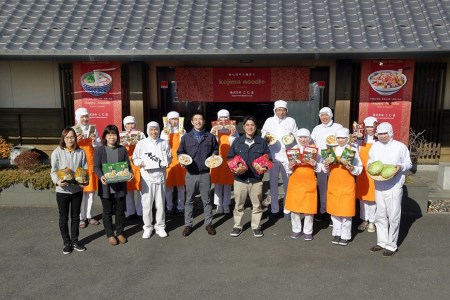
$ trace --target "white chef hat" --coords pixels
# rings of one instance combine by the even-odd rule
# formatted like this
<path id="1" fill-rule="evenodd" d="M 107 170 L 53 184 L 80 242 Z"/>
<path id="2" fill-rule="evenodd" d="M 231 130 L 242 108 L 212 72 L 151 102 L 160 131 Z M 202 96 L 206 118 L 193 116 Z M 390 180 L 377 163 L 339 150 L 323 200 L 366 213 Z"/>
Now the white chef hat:
<path id="1" fill-rule="evenodd" d="M 220 109 L 222 110 L 219 110 L 217 114 L 217 118 L 224 117 L 229 118 L 230 116 L 230 115 L 229 111 L 225 109 Z"/>
<path id="2" fill-rule="evenodd" d="M 321 114 L 328 114 L 331 119 L 333 116 L 332 110 L 328 107 L 322 107 L 324 108 L 320 109 L 319 114 L 319 118 Z"/>
<path id="3" fill-rule="evenodd" d="M 283 108 L 287 110 L 287 102 L 283 100 L 278 100 L 274 102 L 274 108 L 273 111 L 274 109 L 274 113 L 277 108 Z"/>
<path id="4" fill-rule="evenodd" d="M 309 130 L 305 128 L 302 128 L 298 130 L 297 131 L 296 133 L 298 137 L 310 137 L 310 132 Z"/>
<path id="5" fill-rule="evenodd" d="M 348 128 L 339 128 L 336 132 L 335 136 L 337 137 L 335 138 L 340 137 L 348 138 L 350 133 Z"/>
<path id="6" fill-rule="evenodd" d="M 75 112 L 75 118 L 77 122 L 80 122 L 81 116 L 89 115 L 89 113 L 87 109 L 85 108 L 78 108 Z"/>
<path id="7" fill-rule="evenodd" d="M 365 126 L 373 127 L 374 123 L 377 122 L 377 118 L 372 116 L 369 116 L 365 118 L 364 121 Z"/>
<path id="8" fill-rule="evenodd" d="M 147 129 L 151 128 L 152 127 L 159 129 L 160 129 L 159 123 L 154 121 L 152 121 L 147 124 Z"/>
<path id="9" fill-rule="evenodd" d="M 132 116 L 128 116 L 124 118 L 123 121 L 124 127 L 127 124 L 132 123 L 136 123 L 136 121 L 135 117 Z"/>
<path id="10" fill-rule="evenodd" d="M 388 133 L 391 138 L 393 137 L 393 128 L 391 124 L 387 122 L 383 122 L 378 125 L 376 130 L 377 134 L 386 133 Z"/>
<path id="11" fill-rule="evenodd" d="M 173 119 L 178 118 L 180 117 L 179 113 L 175 111 L 172 111 L 168 113 L 167 116 L 168 119 Z"/>

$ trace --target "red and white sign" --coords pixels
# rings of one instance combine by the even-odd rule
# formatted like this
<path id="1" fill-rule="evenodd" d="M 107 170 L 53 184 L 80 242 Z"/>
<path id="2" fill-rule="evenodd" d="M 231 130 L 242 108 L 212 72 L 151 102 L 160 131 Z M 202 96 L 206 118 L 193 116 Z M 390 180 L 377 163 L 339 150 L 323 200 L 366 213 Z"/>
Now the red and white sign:
<path id="1" fill-rule="evenodd" d="M 90 118 L 90 124 L 95 124 L 100 136 L 106 126 L 112 124 L 116 125 L 120 130 L 122 127 L 122 105 L 121 82 L 121 68 L 120 63 L 114 62 L 78 62 L 73 64 L 74 107 L 75 110 L 81 107 L 88 109 Z"/>
<path id="2" fill-rule="evenodd" d="M 168 81 L 161 81 L 160 84 L 161 89 L 167 89 L 169 84 L 168 85 Z"/>

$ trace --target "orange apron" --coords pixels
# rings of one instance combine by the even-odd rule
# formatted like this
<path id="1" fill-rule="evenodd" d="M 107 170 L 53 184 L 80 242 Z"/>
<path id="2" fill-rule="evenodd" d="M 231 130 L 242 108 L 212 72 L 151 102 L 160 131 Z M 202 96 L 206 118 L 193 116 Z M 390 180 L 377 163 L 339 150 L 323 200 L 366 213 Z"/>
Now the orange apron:
<path id="1" fill-rule="evenodd" d="M 216 168 L 210 169 L 211 183 L 227 185 L 230 185 L 234 183 L 234 178 L 233 174 L 230 170 L 227 163 L 227 156 L 231 146 L 229 142 L 229 134 L 219 133 L 218 135 L 219 139 L 219 154 L 223 161 L 220 166 Z"/>
<path id="2" fill-rule="evenodd" d="M 339 163 L 330 167 L 330 173 L 328 182 L 327 197 L 327 212 L 332 215 L 342 217 L 350 217 L 355 216 L 355 180 L 353 175 L 342 165 Z M 337 158 L 340 160 L 340 157 Z"/>
<path id="3" fill-rule="evenodd" d="M 356 182 L 356 198 L 362 200 L 371 201 L 375 202 L 375 187 L 374 180 L 370 178 L 367 174 L 366 166 L 368 161 L 369 152 L 373 144 L 365 144 L 360 147 L 360 151 L 359 153 L 360 157 L 363 167 L 363 172 L 357 177 Z"/>
<path id="4" fill-rule="evenodd" d="M 137 190 L 141 190 L 141 186 L 140 181 L 141 181 L 140 168 L 133 163 L 132 158 L 133 153 L 136 146 L 137 145 L 128 145 L 130 146 L 126 146 L 127 151 L 130 162 L 134 175 L 134 176 L 131 180 L 127 182 L 127 189 L 128 191 Z"/>
<path id="5" fill-rule="evenodd" d="M 95 150 L 93 146 L 92 145 L 92 139 L 90 138 L 86 138 L 81 140 L 77 141 L 78 146 L 82 149 L 84 150 L 86 157 L 88 165 L 88 167 L 89 185 L 88 185 L 83 188 L 83 192 L 93 192 L 97 190 L 98 188 L 98 181 L 96 176 L 94 172 L 94 156 Z"/>
<path id="6" fill-rule="evenodd" d="M 170 133 L 169 136 L 169 144 L 171 148 L 172 160 L 169 166 L 166 170 L 166 176 L 167 174 L 166 182 L 166 186 L 172 187 L 175 186 L 185 186 L 186 169 L 181 166 L 178 161 L 177 156 L 177 151 L 179 147 L 180 143 L 180 133 Z"/>
<path id="7" fill-rule="evenodd" d="M 317 214 L 317 182 L 313 166 L 300 166 L 295 168 L 293 172 L 290 176 L 286 195 L 286 199 L 285 208 L 290 211 L 297 213 L 312 214 Z"/>

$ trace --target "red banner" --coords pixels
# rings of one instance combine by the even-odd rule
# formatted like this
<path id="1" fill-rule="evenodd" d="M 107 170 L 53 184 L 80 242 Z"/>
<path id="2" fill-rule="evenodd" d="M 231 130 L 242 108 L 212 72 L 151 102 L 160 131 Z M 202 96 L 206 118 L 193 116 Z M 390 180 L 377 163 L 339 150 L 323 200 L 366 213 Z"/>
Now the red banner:
<path id="1" fill-rule="evenodd" d="M 95 124 L 100 136 L 106 126 L 112 124 L 116 125 L 121 130 L 122 118 L 121 71 L 120 63 L 114 62 L 78 62 L 73 64 L 74 105 L 75 110 L 81 107 L 88 109 L 90 118 L 90 124 Z"/>
<path id="2" fill-rule="evenodd" d="M 180 100 L 189 101 L 220 102 L 271 102 L 280 99 L 291 101 L 307 101 L 309 90 L 309 68 L 301 67 L 291 68 L 177 68 L 176 72 L 178 95 Z"/>
<path id="3" fill-rule="evenodd" d="M 414 68 L 414 61 L 410 60 L 367 60 L 362 62 L 360 94 L 359 123 L 369 116 L 377 117 L 378 122 L 388 122 L 392 124 L 394 131 L 394 138 L 408 145 L 409 143 L 409 130 L 411 107 L 413 82 Z"/>

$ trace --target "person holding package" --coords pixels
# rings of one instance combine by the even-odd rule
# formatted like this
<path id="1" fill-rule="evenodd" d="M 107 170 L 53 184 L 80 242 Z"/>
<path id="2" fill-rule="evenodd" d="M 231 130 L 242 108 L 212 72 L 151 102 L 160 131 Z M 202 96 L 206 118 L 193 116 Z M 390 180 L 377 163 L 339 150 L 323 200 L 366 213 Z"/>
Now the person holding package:
<path id="1" fill-rule="evenodd" d="M 110 245 L 124 244 L 128 241 L 124 234 L 125 209 L 126 207 L 125 200 L 127 192 L 127 182 L 108 183 L 103 170 L 103 164 L 110 163 L 126 162 L 128 166 L 128 171 L 132 178 L 133 173 L 126 148 L 119 144 L 119 129 L 114 125 L 109 125 L 105 127 L 101 140 L 102 144 L 95 153 L 94 160 L 94 169 L 95 173 L 99 179 L 98 187 L 98 196 L 101 198 L 103 210 L 102 218 L 107 238 Z M 115 214 L 115 226 L 116 234 L 114 234 L 112 219 L 113 214 Z"/>
<path id="2" fill-rule="evenodd" d="M 286 148 L 282 141 L 283 136 L 290 135 L 296 136 L 295 135 L 298 129 L 295 120 L 292 118 L 287 116 L 288 111 L 287 106 L 287 101 L 279 100 L 274 102 L 274 116 L 268 118 L 265 122 L 261 131 L 262 137 L 267 139 L 269 134 L 275 136 L 276 140 L 274 144 L 269 143 L 269 147 L 273 160 L 273 167 L 269 170 L 270 184 L 271 210 L 270 218 L 277 218 L 280 212 L 278 192 L 279 175 L 281 172 L 284 191 L 284 198 L 286 193 L 288 184 L 288 162 L 285 150 Z M 289 219 L 290 217 L 289 211 L 285 210 L 284 213 L 285 218 Z"/>
<path id="3" fill-rule="evenodd" d="M 170 146 L 172 159 L 166 171 L 166 186 L 165 191 L 166 211 L 166 215 L 171 215 L 175 212 L 173 206 L 174 206 L 173 199 L 174 187 L 177 191 L 177 205 L 176 210 L 179 215 L 184 215 L 185 191 L 185 185 L 186 169 L 181 166 L 178 160 L 177 151 L 179 147 L 181 139 L 185 132 L 183 124 L 181 123 L 184 119 L 180 120 L 180 116 L 178 112 L 172 111 L 167 114 L 168 126 L 164 128 L 160 135 L 161 139 L 168 141 Z"/>
<path id="4" fill-rule="evenodd" d="M 256 134 L 257 126 L 257 122 L 255 116 L 246 116 L 243 120 L 243 127 L 245 134 L 235 139 L 227 156 L 228 161 L 239 155 L 243 162 L 238 165 L 233 171 L 234 175 L 234 187 L 235 207 L 233 212 L 234 220 L 234 226 L 230 235 L 237 238 L 242 232 L 242 226 L 241 222 L 244 214 L 244 206 L 248 195 L 252 204 L 251 226 L 254 236 L 258 238 L 263 237 L 263 232 L 261 229 L 260 223 L 263 211 L 261 206 L 263 191 L 263 185 L 262 180 L 264 174 L 258 174 L 252 164 L 254 160 L 259 158 L 264 155 L 267 155 L 269 160 L 273 160 L 267 142 L 262 138 Z"/>
<path id="5" fill-rule="evenodd" d="M 142 194 L 143 216 L 144 225 L 142 238 L 146 239 L 150 238 L 154 228 L 157 235 L 163 238 L 168 236 L 165 230 L 165 213 L 164 206 L 166 170 L 172 158 L 169 143 L 165 140 L 159 138 L 160 128 L 158 122 L 152 121 L 147 124 L 147 130 L 148 138 L 139 141 L 133 154 L 133 162 L 140 167 L 140 172 L 143 179 L 142 184 Z M 153 225 L 153 204 L 156 208 L 156 216 L 155 225 Z"/>
<path id="6" fill-rule="evenodd" d="M 195 191 L 199 190 L 201 196 L 205 217 L 205 228 L 209 235 L 215 235 L 216 231 L 212 224 L 212 206 L 209 194 L 211 185 L 210 174 L 210 170 L 205 164 L 205 160 L 212 155 L 218 155 L 218 144 L 216 138 L 210 133 L 205 130 L 205 120 L 203 115 L 199 112 L 192 114 L 191 121 L 193 129 L 182 137 L 177 153 L 178 157 L 182 154 L 186 154 L 191 157 L 192 161 L 189 165 L 180 164 L 187 168 L 186 183 L 185 223 L 185 227 L 182 233 L 183 236 L 188 236 L 192 233 L 194 204 Z"/>
<path id="7" fill-rule="evenodd" d="M 79 147 L 85 152 L 87 159 L 89 172 L 88 173 L 90 180 L 88 185 L 83 188 L 83 197 L 80 212 L 80 219 L 79 228 L 85 228 L 88 224 L 93 225 L 98 225 L 101 223 L 93 218 L 91 213 L 94 197 L 94 193 L 98 188 L 98 183 L 94 171 L 94 159 L 95 147 L 102 145 L 95 125 L 91 125 L 89 121 L 89 111 L 85 108 L 78 108 L 75 112 L 75 116 L 77 124 L 75 126 L 77 134 L 77 142 Z"/>
<path id="8" fill-rule="evenodd" d="M 128 156 L 133 170 L 134 176 L 127 184 L 126 207 L 127 214 L 129 219 L 133 219 L 137 217 L 137 216 L 142 217 L 142 211 L 141 196 L 140 192 L 141 188 L 141 179 L 139 169 L 139 167 L 133 164 L 132 160 L 132 156 L 137 142 L 141 140 L 145 139 L 145 135 L 142 131 L 136 130 L 136 121 L 135 117 L 131 116 L 124 117 L 123 123 L 125 131 L 121 133 L 121 143 L 127 150 Z M 135 191 L 138 191 L 136 197 L 135 196 Z"/>
<path id="9" fill-rule="evenodd" d="M 300 157 L 300 163 L 293 160 L 289 161 L 289 168 L 292 172 L 290 176 L 286 197 L 286 201 L 285 208 L 291 211 L 292 234 L 289 236 L 293 239 L 298 239 L 302 234 L 301 214 L 304 214 L 304 224 L 303 228 L 304 240 L 309 241 L 313 241 L 313 226 L 314 216 L 317 212 L 317 182 L 315 173 L 321 171 L 323 167 L 321 156 L 315 155 L 311 152 L 307 153 L 308 148 L 317 151 L 314 144 L 311 143 L 310 132 L 307 128 L 302 128 L 297 131 L 298 144 L 290 149 L 299 149 Z"/>
<path id="10" fill-rule="evenodd" d="M 412 168 L 412 164 L 409 151 L 406 145 L 398 141 L 393 139 L 393 129 L 391 124 L 387 122 L 383 122 L 378 125 L 376 129 L 378 140 L 372 147 L 369 152 L 369 157 L 367 165 L 369 170 L 371 164 L 376 161 L 380 161 L 386 164 L 390 164 L 395 166 L 395 172 L 393 177 L 385 181 L 381 181 L 375 180 L 375 197 L 377 209 L 375 219 L 375 223 L 377 234 L 377 244 L 369 249 L 373 252 L 384 250 L 383 257 L 390 257 L 395 254 L 398 248 L 397 244 L 401 215 L 401 205 L 403 194 L 403 185 L 405 181 L 405 172 Z"/>
<path id="11" fill-rule="evenodd" d="M 231 188 L 233 184 L 233 174 L 225 163 L 222 163 L 219 167 L 211 169 L 211 183 L 214 183 L 214 203 L 217 207 L 217 214 L 230 214 L 231 194 Z M 211 129 L 211 133 L 216 136 L 219 146 L 219 154 L 222 158 L 223 162 L 225 162 L 231 145 L 235 138 L 239 136 L 234 125 L 224 125 L 226 126 L 219 125 L 221 129 L 213 128 Z M 217 114 L 218 118 L 218 122 L 225 122 L 229 120 L 230 114 L 228 110 L 222 109 Z"/>
<path id="12" fill-rule="evenodd" d="M 64 245 L 63 254 L 69 254 L 74 250 L 81 252 L 87 250 L 84 246 L 80 244 L 78 240 L 79 234 L 80 210 L 83 193 L 83 186 L 88 184 L 88 178 L 82 178 L 81 182 L 75 181 L 73 176 L 78 169 L 87 170 L 88 168 L 87 160 L 84 152 L 77 144 L 77 138 L 74 128 L 68 127 L 62 131 L 59 147 L 54 150 L 51 155 L 51 178 L 56 187 L 56 199 L 59 211 L 59 226 Z M 68 225 L 69 219 L 69 210 L 71 218 L 71 225 L 70 234 Z M 62 176 L 57 175 L 62 171 Z"/>
<path id="13" fill-rule="evenodd" d="M 327 197 L 327 211 L 331 216 L 333 224 L 333 229 L 332 234 L 333 238 L 332 243 L 338 245 L 347 246 L 351 239 L 352 217 L 355 216 L 355 181 L 354 176 L 359 175 L 362 171 L 362 164 L 358 153 L 357 148 L 349 145 L 349 130 L 346 128 L 341 128 L 336 131 L 336 140 L 338 145 L 333 148 L 337 161 L 332 161 L 328 158 L 324 159 L 324 171 L 330 174 L 328 182 Z M 345 153 L 351 153 L 352 159 L 347 156 L 344 157 Z"/>
<path id="14" fill-rule="evenodd" d="M 311 138 L 315 144 L 319 148 L 319 154 L 321 150 L 327 149 L 327 145 L 326 138 L 330 135 L 334 135 L 338 129 L 343 128 L 342 124 L 334 123 L 333 120 L 333 113 L 329 107 L 323 107 L 319 112 L 319 117 L 321 122 L 322 123 L 314 127 L 311 134 Z M 328 174 L 323 171 L 316 173 L 317 177 L 319 191 L 320 205 L 319 213 L 315 217 L 316 221 L 329 221 L 329 216 L 326 212 L 327 200 Z"/>
<path id="15" fill-rule="evenodd" d="M 375 200 L 375 185 L 374 180 L 369 177 L 365 169 L 369 158 L 369 152 L 373 144 L 376 140 L 374 134 L 374 124 L 377 123 L 377 118 L 370 116 L 364 119 L 364 124 L 365 136 L 358 136 L 359 153 L 364 170 L 356 179 L 356 198 L 360 200 L 360 218 L 362 221 L 357 230 L 362 231 L 366 230 L 371 233 L 376 231 L 374 222 L 375 222 L 376 205 Z"/>

